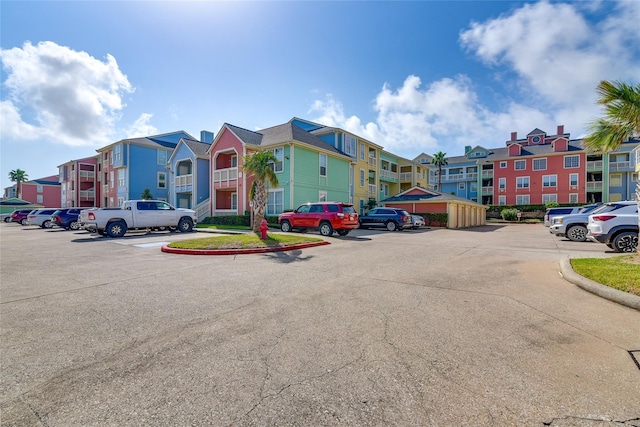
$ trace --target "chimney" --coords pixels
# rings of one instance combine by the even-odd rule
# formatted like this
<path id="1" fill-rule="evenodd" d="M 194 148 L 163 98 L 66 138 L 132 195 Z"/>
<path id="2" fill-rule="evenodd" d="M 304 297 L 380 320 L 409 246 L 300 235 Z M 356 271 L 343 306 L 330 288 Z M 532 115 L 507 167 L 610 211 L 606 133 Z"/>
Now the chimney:
<path id="1" fill-rule="evenodd" d="M 465 146 L 465 154 L 467 154 L 470 150 L 471 152 L 472 147 L 470 146 Z"/>
<path id="2" fill-rule="evenodd" d="M 558 125 L 557 128 L 557 135 L 563 135 L 564 133 L 564 125 Z"/>
<path id="3" fill-rule="evenodd" d="M 509 141 L 516 141 L 517 139 L 517 132 L 511 132 L 511 140 Z"/>
<path id="4" fill-rule="evenodd" d="M 210 144 L 213 142 L 214 138 L 214 133 L 210 131 L 202 130 L 201 133 L 200 138 L 201 142 L 207 143 Z"/>

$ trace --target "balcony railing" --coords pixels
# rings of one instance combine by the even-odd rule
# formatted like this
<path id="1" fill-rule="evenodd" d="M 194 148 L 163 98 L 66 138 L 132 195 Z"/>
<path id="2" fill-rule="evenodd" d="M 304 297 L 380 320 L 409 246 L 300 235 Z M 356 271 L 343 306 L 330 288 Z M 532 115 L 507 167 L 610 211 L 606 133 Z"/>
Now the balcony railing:
<path id="1" fill-rule="evenodd" d="M 442 182 L 446 182 L 457 181 L 463 180 L 465 176 L 464 174 L 453 174 L 447 175 L 443 174 L 442 178 Z"/>
<path id="2" fill-rule="evenodd" d="M 492 195 L 494 187 L 492 186 L 483 186 L 482 189 L 482 194 L 485 195 Z"/>
<path id="3" fill-rule="evenodd" d="M 383 178 L 393 180 L 397 180 L 398 176 L 399 175 L 395 172 L 388 170 L 381 170 L 380 173 L 380 177 Z"/>
<path id="4" fill-rule="evenodd" d="M 81 181 L 91 181 L 95 180 L 96 175 L 95 172 L 96 171 L 80 170 L 79 173 L 79 177 Z"/>
<path id="5" fill-rule="evenodd" d="M 493 170 L 483 170 L 482 173 L 482 177 L 485 178 L 489 178 L 493 177 Z"/>
<path id="6" fill-rule="evenodd" d="M 478 175 L 478 173 L 476 172 L 472 173 L 467 173 L 466 178 L 469 179 L 477 179 Z"/>
<path id="7" fill-rule="evenodd" d="M 193 182 L 193 174 L 189 174 L 185 175 L 180 175 L 175 177 L 175 181 L 174 185 L 176 191 L 188 191 L 192 190 Z"/>
<path id="8" fill-rule="evenodd" d="M 95 192 L 92 188 L 92 190 L 80 190 L 79 192 L 79 196 L 81 200 L 94 200 L 95 198 Z"/>
<path id="9" fill-rule="evenodd" d="M 375 157 L 369 157 L 368 160 L 368 164 L 371 166 L 377 166 L 377 158 Z"/>
<path id="10" fill-rule="evenodd" d="M 586 190 L 589 191 L 602 191 L 603 186 L 603 182 L 601 181 L 588 181 L 586 186 Z"/>
<path id="11" fill-rule="evenodd" d="M 411 172 L 403 172 L 399 174 L 400 180 L 400 181 L 407 182 L 411 182 L 413 173 Z M 419 179 L 419 177 L 417 173 L 416 175 L 416 179 Z"/>
<path id="12" fill-rule="evenodd" d="M 603 168 L 603 162 L 604 161 L 601 160 L 597 161 L 588 161 L 586 162 L 586 166 L 587 170 L 592 171 L 601 171 Z"/>
<path id="13" fill-rule="evenodd" d="M 611 172 L 615 172 L 625 170 L 630 170 L 630 162 L 628 161 L 624 161 L 620 162 L 610 162 L 609 165 L 609 171 Z"/>
<path id="14" fill-rule="evenodd" d="M 376 185 L 370 184 L 368 186 L 368 193 L 371 195 L 375 195 L 376 193 Z"/>
<path id="15" fill-rule="evenodd" d="M 238 171 L 237 167 L 233 167 L 235 168 L 220 169 L 214 170 L 214 183 L 229 184 L 230 181 L 237 180 L 238 175 Z"/>

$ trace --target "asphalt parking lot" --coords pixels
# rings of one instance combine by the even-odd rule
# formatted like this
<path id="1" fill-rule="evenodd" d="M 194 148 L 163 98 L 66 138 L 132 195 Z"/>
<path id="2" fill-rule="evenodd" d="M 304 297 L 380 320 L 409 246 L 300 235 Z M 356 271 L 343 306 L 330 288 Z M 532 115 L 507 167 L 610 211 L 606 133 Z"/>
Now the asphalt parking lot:
<path id="1" fill-rule="evenodd" d="M 640 425 L 640 312 L 585 292 L 559 275 L 558 261 L 565 256 L 616 256 L 604 244 L 573 242 L 550 235 L 543 225 L 492 225 L 465 230 L 427 229 L 393 232 L 357 229 L 345 238 L 333 237 L 330 245 L 289 252 L 225 256 L 195 256 L 161 253 L 161 244 L 180 239 L 205 237 L 204 233 L 133 234 L 117 240 L 79 232 L 0 224 L 1 310 L 0 348 L 1 352 L 0 405 L 2 426 L 33 426 L 406 425 L 550 425 L 555 426 Z"/>

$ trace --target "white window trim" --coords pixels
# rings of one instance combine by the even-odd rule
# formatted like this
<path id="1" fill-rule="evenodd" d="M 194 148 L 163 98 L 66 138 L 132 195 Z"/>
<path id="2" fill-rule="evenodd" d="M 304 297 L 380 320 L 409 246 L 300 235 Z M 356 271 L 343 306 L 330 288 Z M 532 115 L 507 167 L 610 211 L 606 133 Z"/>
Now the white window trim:
<path id="1" fill-rule="evenodd" d="M 569 174 L 569 184 L 570 188 L 578 188 L 579 184 L 579 174 L 577 173 L 573 173 Z M 575 184 L 572 184 L 572 177 L 575 176 Z"/>
<path id="2" fill-rule="evenodd" d="M 523 194 L 521 195 L 516 195 L 516 205 L 525 205 L 530 204 L 530 195 L 528 194 Z M 518 201 L 519 197 L 521 202 L 519 204 Z M 527 200 L 526 201 L 526 202 L 523 201 Z"/>
<path id="3" fill-rule="evenodd" d="M 498 189 L 501 190 L 506 190 L 507 185 L 507 181 L 506 177 L 499 177 L 498 180 Z"/>
<path id="4" fill-rule="evenodd" d="M 168 173 L 159 171 L 158 173 L 157 171 L 157 188 L 160 189 L 167 189 L 167 174 Z M 162 188 L 160 185 L 161 181 L 164 181 L 164 185 Z M 160 179 L 161 175 L 164 176 L 164 180 L 162 180 Z"/>
<path id="5" fill-rule="evenodd" d="M 318 197 L 318 201 L 321 202 L 326 202 L 327 200 L 327 192 L 325 191 L 319 191 Z"/>
<path id="6" fill-rule="evenodd" d="M 327 177 L 328 175 L 328 158 L 327 154 L 319 153 L 319 176 L 323 177 Z M 324 175 L 322 172 L 323 162 L 323 158 L 324 160 Z"/>
<path id="7" fill-rule="evenodd" d="M 498 198 L 498 205 L 506 205 L 506 195 L 499 195 Z"/>
<path id="8" fill-rule="evenodd" d="M 566 169 L 573 169 L 580 168 L 580 156 L 578 155 L 570 155 L 566 156 L 563 156 L 563 168 Z M 577 158 L 578 162 L 576 166 L 569 166 L 568 168 L 567 163 L 566 163 L 568 158 Z"/>
<path id="9" fill-rule="evenodd" d="M 577 193 L 569 193 L 569 203 L 578 203 L 579 198 L 579 194 Z"/>
<path id="10" fill-rule="evenodd" d="M 532 170 L 537 171 L 542 171 L 547 170 L 547 159 L 546 157 L 544 158 L 536 158 L 532 159 Z M 536 161 L 541 161 L 544 160 L 544 168 L 536 168 Z"/>
<path id="11" fill-rule="evenodd" d="M 501 161 L 499 164 L 499 168 L 507 168 L 508 164 L 509 163 L 505 161 Z"/>
<path id="12" fill-rule="evenodd" d="M 516 177 L 516 189 L 529 189 L 530 187 L 530 176 L 519 176 L 521 177 Z M 518 181 L 519 179 L 526 180 L 527 185 L 526 186 L 522 186 L 518 185 Z"/>
<path id="13" fill-rule="evenodd" d="M 360 171 L 360 187 L 363 188 L 365 187 L 366 183 L 366 177 L 365 170 L 361 168 Z"/>
<path id="14" fill-rule="evenodd" d="M 519 171 L 526 170 L 526 159 L 522 159 L 520 160 L 514 160 L 514 169 L 515 171 Z M 525 165 L 521 168 L 518 168 L 517 166 L 518 164 L 522 164 Z"/>
<path id="15" fill-rule="evenodd" d="M 558 178 L 556 174 L 552 174 L 548 175 L 543 175 L 542 180 L 542 188 L 557 188 L 558 184 Z M 554 179 L 555 185 L 545 185 L 545 178 L 551 178 L 549 177 L 554 177 Z"/>

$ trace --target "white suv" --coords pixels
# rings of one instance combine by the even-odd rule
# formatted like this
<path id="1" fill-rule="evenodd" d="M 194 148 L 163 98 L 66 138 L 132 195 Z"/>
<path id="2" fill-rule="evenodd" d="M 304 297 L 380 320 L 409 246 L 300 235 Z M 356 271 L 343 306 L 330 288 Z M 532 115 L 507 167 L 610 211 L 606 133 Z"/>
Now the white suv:
<path id="1" fill-rule="evenodd" d="M 51 228 L 54 224 L 51 220 L 52 214 L 59 208 L 47 208 L 35 210 L 29 213 L 26 219 L 25 225 L 36 225 L 42 228 Z"/>
<path id="2" fill-rule="evenodd" d="M 638 206 L 636 201 L 625 201 L 621 202 L 612 202 L 604 204 L 612 209 L 589 216 L 589 221 L 587 227 L 589 231 L 586 237 L 590 240 L 604 243 L 611 248 L 618 252 L 635 252 L 638 247 Z"/>

